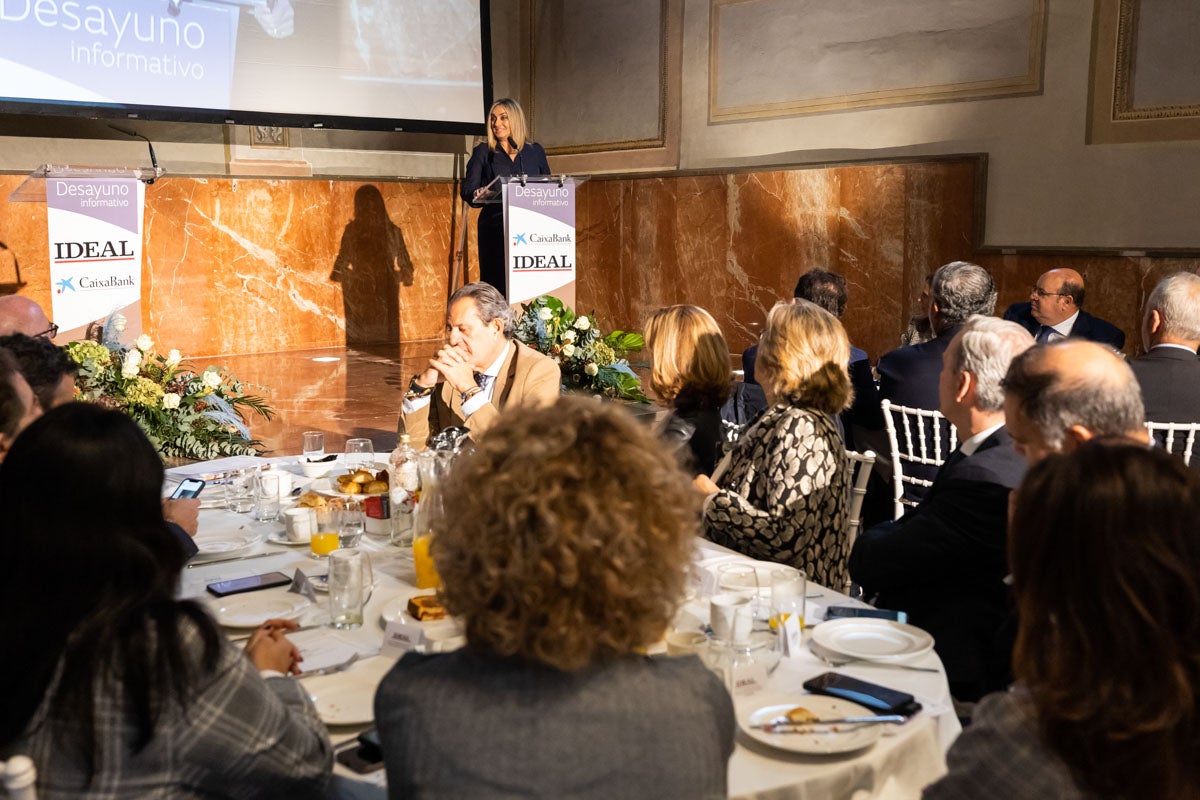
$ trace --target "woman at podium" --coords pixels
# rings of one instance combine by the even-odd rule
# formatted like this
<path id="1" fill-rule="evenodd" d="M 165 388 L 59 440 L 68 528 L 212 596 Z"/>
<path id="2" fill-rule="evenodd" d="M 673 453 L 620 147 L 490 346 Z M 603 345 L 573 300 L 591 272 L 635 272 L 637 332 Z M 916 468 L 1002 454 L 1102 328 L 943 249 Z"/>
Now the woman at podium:
<path id="1" fill-rule="evenodd" d="M 481 280 L 494 286 L 507 297 L 504 231 L 502 202 L 484 203 L 479 201 L 482 190 L 498 176 L 529 175 L 550 175 L 550 170 L 544 149 L 538 144 L 527 140 L 527 125 L 523 111 L 515 99 L 503 98 L 492 104 L 488 117 L 488 141 L 475 146 L 467 166 L 461 190 L 461 197 L 472 206 L 481 209 L 478 219 L 478 248 Z"/>

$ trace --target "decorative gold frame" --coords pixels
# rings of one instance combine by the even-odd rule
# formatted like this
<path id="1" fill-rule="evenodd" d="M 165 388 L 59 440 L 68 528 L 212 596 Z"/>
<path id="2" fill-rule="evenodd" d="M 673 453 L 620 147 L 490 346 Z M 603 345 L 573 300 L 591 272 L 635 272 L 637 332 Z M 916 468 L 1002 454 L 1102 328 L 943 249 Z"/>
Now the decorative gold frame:
<path id="1" fill-rule="evenodd" d="M 1136 108 L 1133 104 L 1133 81 L 1136 68 L 1138 22 L 1142 8 L 1139 0 L 1096 0 L 1094 14 L 1088 143 L 1101 143 L 1188 140 L 1200 139 L 1200 103 Z"/>
<path id="2" fill-rule="evenodd" d="M 1038 94 L 1042 92 L 1047 10 L 1047 0 L 1031 0 L 1031 22 L 1029 40 L 1029 56 L 1026 74 L 1018 77 L 877 91 L 802 100 L 791 100 L 755 105 L 719 107 L 717 103 L 717 82 L 719 71 L 719 16 L 722 7 L 753 2 L 758 0 L 710 0 L 709 119 L 710 123 L 803 115 L 860 108 L 890 106 Z"/>

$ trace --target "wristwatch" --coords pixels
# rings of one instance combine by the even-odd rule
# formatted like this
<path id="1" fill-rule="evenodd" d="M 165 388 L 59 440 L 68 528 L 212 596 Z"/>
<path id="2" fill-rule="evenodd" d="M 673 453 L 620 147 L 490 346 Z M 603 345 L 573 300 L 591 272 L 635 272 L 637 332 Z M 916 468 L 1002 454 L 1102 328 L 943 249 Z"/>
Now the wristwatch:
<path id="1" fill-rule="evenodd" d="M 426 387 L 419 384 L 417 380 L 417 376 L 414 375 L 410 381 L 409 388 L 404 397 L 409 400 L 415 400 L 427 397 L 433 394 L 435 386 Z"/>

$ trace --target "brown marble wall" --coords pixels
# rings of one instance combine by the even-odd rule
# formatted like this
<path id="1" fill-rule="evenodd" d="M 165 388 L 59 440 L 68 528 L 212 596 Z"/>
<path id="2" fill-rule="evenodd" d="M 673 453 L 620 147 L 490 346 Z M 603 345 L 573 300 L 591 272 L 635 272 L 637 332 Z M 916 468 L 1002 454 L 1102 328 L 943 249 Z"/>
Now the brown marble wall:
<path id="1" fill-rule="evenodd" d="M 789 296 L 799 273 L 817 264 L 846 275 L 852 292 L 845 322 L 852 340 L 876 358 L 897 344 L 927 273 L 951 259 L 974 259 L 992 271 L 1000 290 L 999 309 L 1024 298 L 1041 271 L 1069 265 L 1086 276 L 1089 310 L 1121 326 L 1129 335 L 1128 353 L 1136 353 L 1139 310 L 1154 282 L 1171 271 L 1200 269 L 1200 260 L 1085 256 L 998 255 L 973 252 L 976 162 L 965 158 L 940 161 L 683 176 L 591 180 L 579 189 L 579 307 L 599 313 L 608 327 L 638 328 L 652 309 L 677 302 L 705 306 L 718 318 L 735 354 L 754 340 L 767 311 L 777 299 Z M 439 338 L 442 330 L 456 201 L 450 183 L 170 178 L 148 187 L 144 267 L 145 329 L 163 347 L 176 347 L 189 356 L 264 352 Z M 51 308 L 44 204 L 6 202 L 22 176 L 0 175 L 0 292 L 16 290 Z M 468 228 L 469 275 L 476 275 L 473 211 Z M 25 285 L 15 286 L 14 259 Z"/>

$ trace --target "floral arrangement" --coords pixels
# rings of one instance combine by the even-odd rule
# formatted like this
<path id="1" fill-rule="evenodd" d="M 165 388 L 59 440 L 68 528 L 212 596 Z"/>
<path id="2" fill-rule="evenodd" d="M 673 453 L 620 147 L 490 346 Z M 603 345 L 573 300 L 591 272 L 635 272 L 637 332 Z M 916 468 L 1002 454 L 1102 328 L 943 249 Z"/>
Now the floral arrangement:
<path id="1" fill-rule="evenodd" d="M 516 323 L 515 334 L 518 340 L 552 358 L 560 365 L 564 389 L 591 391 L 610 397 L 649 402 L 642 390 L 640 381 L 624 357 L 627 352 L 644 348 L 644 337 L 637 332 L 614 331 L 604 336 L 594 315 L 577 315 L 571 308 L 555 297 L 543 295 L 522 306 L 521 314 Z"/>
<path id="2" fill-rule="evenodd" d="M 124 328 L 122 316 L 116 314 L 105 324 L 104 343 L 89 340 L 69 342 L 63 350 L 79 367 L 76 383 L 76 398 L 124 411 L 139 425 L 163 457 L 205 460 L 223 456 L 257 454 L 260 442 L 252 438 L 245 422 L 246 410 L 270 420 L 275 412 L 262 397 L 247 394 L 245 386 L 221 367 L 211 365 L 198 374 L 185 364 L 178 350 L 171 349 L 165 357 L 154 351 L 151 337 L 140 335 L 131 349 L 121 345 L 115 336 Z"/>

